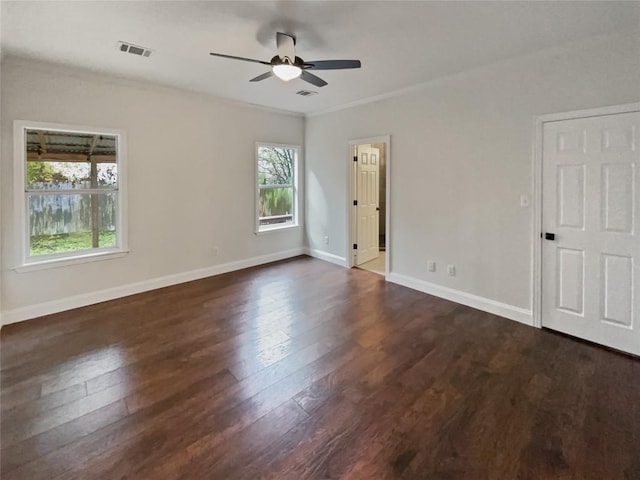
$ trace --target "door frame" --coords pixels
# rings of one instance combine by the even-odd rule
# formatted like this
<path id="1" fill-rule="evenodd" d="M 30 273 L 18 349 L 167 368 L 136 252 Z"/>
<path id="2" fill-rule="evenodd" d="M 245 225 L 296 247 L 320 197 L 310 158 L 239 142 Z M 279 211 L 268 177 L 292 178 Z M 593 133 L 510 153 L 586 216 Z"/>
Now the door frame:
<path id="1" fill-rule="evenodd" d="M 558 121 L 635 112 L 640 111 L 640 102 L 631 103 L 580 110 L 540 115 L 535 118 L 534 139 L 533 183 L 533 201 L 532 258 L 533 267 L 532 296 L 532 323 L 534 327 L 542 328 L 542 211 L 543 203 L 542 192 L 543 148 L 543 129 L 545 123 Z"/>
<path id="2" fill-rule="evenodd" d="M 348 141 L 347 150 L 347 160 L 346 164 L 347 172 L 347 200 L 346 207 L 347 211 L 346 220 L 347 241 L 346 246 L 347 250 L 346 261 L 346 265 L 349 269 L 355 266 L 353 249 L 352 246 L 357 237 L 355 221 L 356 217 L 353 202 L 356 192 L 355 178 L 353 164 L 353 155 L 352 151 L 354 147 L 361 144 L 385 143 L 385 241 L 386 245 L 385 252 L 385 279 L 388 279 L 390 271 L 391 261 L 390 236 L 390 226 L 391 198 L 390 194 L 391 174 L 391 135 L 382 135 L 378 136 L 354 139 Z"/>

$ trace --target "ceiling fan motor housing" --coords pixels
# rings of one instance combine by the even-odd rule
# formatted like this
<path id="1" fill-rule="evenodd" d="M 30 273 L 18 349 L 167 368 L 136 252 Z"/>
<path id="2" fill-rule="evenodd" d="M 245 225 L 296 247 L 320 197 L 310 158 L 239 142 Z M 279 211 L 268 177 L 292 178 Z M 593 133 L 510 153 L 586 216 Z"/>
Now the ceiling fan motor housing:
<path id="1" fill-rule="evenodd" d="M 281 65 L 285 65 L 283 64 L 296 66 L 300 68 L 305 68 L 305 64 L 304 62 L 300 57 L 296 56 L 293 63 L 291 63 L 289 58 L 285 56 L 285 59 L 282 59 L 277 55 L 272 58 L 270 62 L 272 66 Z"/>

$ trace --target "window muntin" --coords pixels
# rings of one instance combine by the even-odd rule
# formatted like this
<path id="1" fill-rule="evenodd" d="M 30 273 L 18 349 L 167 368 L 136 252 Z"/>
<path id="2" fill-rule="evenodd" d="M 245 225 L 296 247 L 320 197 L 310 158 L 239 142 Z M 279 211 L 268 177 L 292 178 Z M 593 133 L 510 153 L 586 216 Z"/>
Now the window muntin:
<path id="1" fill-rule="evenodd" d="M 257 208 L 257 226 L 258 232 L 297 225 L 297 173 L 298 147 L 285 145 L 257 144 L 257 181 L 258 185 Z"/>
<path id="2" fill-rule="evenodd" d="M 19 167 L 22 201 L 22 206 L 19 213 L 19 230 L 23 231 L 21 265 L 27 265 L 124 251 L 125 244 L 124 219 L 121 188 L 122 156 L 119 151 L 124 134 L 111 131 L 85 131 L 71 127 L 58 129 L 55 125 L 16 122 L 16 137 L 21 154 Z"/>

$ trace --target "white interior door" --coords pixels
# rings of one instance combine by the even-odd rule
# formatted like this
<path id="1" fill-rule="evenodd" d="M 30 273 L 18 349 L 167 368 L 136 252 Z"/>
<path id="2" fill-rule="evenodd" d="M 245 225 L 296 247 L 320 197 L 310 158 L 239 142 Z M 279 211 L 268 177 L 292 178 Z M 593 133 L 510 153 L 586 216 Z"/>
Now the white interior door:
<path id="1" fill-rule="evenodd" d="M 356 189 L 357 193 L 356 197 L 357 203 L 356 209 L 357 215 L 357 233 L 356 266 L 379 257 L 379 149 L 366 145 L 357 145 Z"/>
<path id="2" fill-rule="evenodd" d="M 543 180 L 542 325 L 569 334 L 640 356 L 640 280 L 639 276 L 640 252 L 640 216 L 638 204 L 640 145 L 640 112 L 635 112 L 550 122 L 543 125 Z"/>

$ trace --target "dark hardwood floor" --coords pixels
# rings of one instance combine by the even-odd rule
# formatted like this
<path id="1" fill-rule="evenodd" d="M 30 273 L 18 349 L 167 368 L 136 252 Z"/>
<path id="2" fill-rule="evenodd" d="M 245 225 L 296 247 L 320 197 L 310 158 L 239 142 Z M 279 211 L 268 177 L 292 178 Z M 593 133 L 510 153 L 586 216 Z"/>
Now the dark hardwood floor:
<path id="1" fill-rule="evenodd" d="M 544 330 L 539 330 L 385 282 L 379 275 L 355 269 L 348 270 L 304 256 L 293 260 L 200 280 L 2 328 L 1 471 L 3 480 L 106 479 L 437 479 L 640 479 L 640 361 Z"/>

